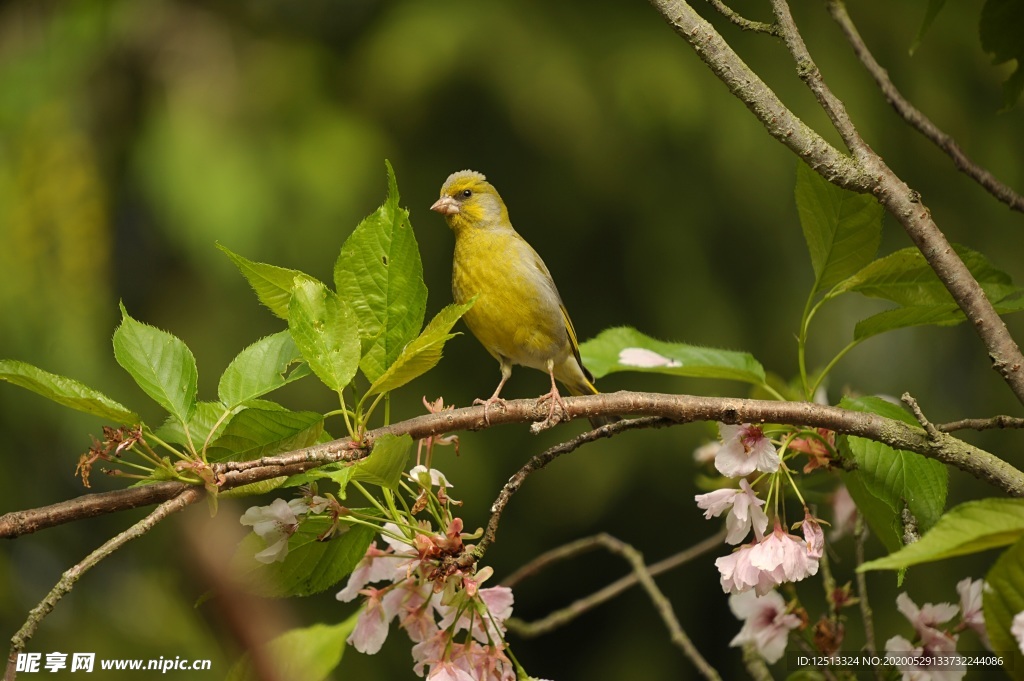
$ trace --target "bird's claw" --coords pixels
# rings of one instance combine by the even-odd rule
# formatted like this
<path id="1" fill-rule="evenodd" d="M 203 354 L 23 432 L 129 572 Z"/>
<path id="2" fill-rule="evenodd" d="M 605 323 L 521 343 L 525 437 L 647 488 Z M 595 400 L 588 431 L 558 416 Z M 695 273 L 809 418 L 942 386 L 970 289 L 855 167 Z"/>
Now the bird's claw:
<path id="1" fill-rule="evenodd" d="M 485 424 L 490 425 L 489 412 L 490 407 L 496 404 L 500 405 L 501 410 L 505 411 L 506 400 L 497 396 L 493 396 L 485 400 L 477 398 L 473 401 L 473 405 L 484 405 L 484 418 Z"/>
<path id="2" fill-rule="evenodd" d="M 539 432 L 555 425 L 569 416 L 567 406 L 556 388 L 553 387 L 552 391 L 540 396 L 537 402 L 539 406 L 550 400 L 550 406 L 547 418 L 543 421 L 534 424 L 532 428 L 535 432 Z M 560 408 L 561 413 L 556 419 L 555 412 L 556 406 Z"/>

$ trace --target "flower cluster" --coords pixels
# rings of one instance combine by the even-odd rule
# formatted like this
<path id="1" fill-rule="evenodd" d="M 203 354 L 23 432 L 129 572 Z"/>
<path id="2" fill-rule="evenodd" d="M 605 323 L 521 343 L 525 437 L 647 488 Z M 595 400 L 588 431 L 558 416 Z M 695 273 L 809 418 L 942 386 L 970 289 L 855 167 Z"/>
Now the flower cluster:
<path id="1" fill-rule="evenodd" d="M 336 598 L 348 602 L 361 595 L 366 598 L 348 642 L 361 652 L 371 654 L 378 652 L 386 639 L 392 622 L 397 622 L 413 643 L 414 672 L 433 681 L 515 681 L 516 669 L 506 653 L 504 622 L 512 613 L 513 597 L 510 588 L 499 586 L 484 588 L 480 587 L 494 572 L 489 566 L 474 572 L 473 561 L 461 561 L 473 547 L 463 543 L 463 521 L 458 517 L 450 519 L 443 532 L 434 531 L 426 519 L 404 527 L 392 522 L 384 524 L 381 533 L 385 546 L 371 545 Z M 410 478 L 422 485 L 438 485 L 442 491 L 449 483 L 437 472 L 418 465 L 410 474 Z"/>
<path id="2" fill-rule="evenodd" d="M 750 424 L 732 425 L 718 424 L 721 442 L 702 446 L 694 455 L 699 462 L 713 462 L 718 472 L 725 476 L 739 479 L 739 487 L 722 489 L 694 496 L 698 507 L 704 510 L 706 519 L 726 514 L 726 543 L 738 546 L 733 552 L 716 560 L 722 590 L 731 595 L 729 601 L 732 612 L 745 623 L 730 645 L 750 644 L 768 661 L 774 663 L 784 654 L 790 630 L 806 626 L 805 618 L 795 614 L 775 588 L 785 583 L 796 582 L 817 574 L 824 547 L 824 533 L 819 522 L 804 505 L 804 519 L 792 526 L 801 528 L 800 536 L 789 533 L 779 514 L 782 481 L 793 483 L 791 473 L 783 459 L 787 452 L 806 454 L 817 463 L 808 470 L 827 465 L 832 439 L 827 431 L 791 435 L 784 440 L 782 453 L 759 425 Z M 766 501 L 758 496 L 755 486 L 768 477 L 765 487 L 775 493 L 772 517 L 765 511 Z M 761 475 L 751 483 L 746 476 Z M 773 529 L 766 534 L 771 519 Z M 744 543 L 752 532 L 753 540 Z"/>
<path id="3" fill-rule="evenodd" d="M 929 660 L 936 658 L 945 659 L 955 656 L 960 632 L 967 628 L 975 630 L 985 646 L 989 646 L 982 609 L 982 593 L 985 582 L 968 578 L 960 581 L 957 585 L 960 601 L 959 605 L 948 603 L 930 604 L 918 607 L 906 593 L 900 593 L 896 600 L 897 609 L 908 619 L 916 632 L 913 642 L 901 636 L 894 636 L 887 640 L 885 646 L 887 653 L 916 659 L 920 663 L 900 665 L 903 681 L 957 681 L 965 676 L 966 667 L 945 663 L 940 666 L 929 665 Z M 955 627 L 951 622 L 959 614 L 961 619 Z"/>
<path id="4" fill-rule="evenodd" d="M 718 424 L 722 442 L 714 453 L 714 465 L 719 472 L 730 477 L 740 477 L 739 489 L 723 489 L 695 496 L 698 507 L 704 509 L 706 518 L 716 517 L 726 512 L 727 544 L 740 544 L 752 530 L 755 540 L 740 547 L 729 555 L 716 560 L 723 591 L 736 595 L 752 589 L 759 596 L 764 596 L 782 583 L 799 581 L 817 573 L 819 560 L 824 549 L 824 535 L 819 523 L 806 509 L 802 525 L 802 538 L 788 533 L 783 527 L 779 518 L 775 518 L 773 531 L 765 537 L 769 519 L 762 508 L 764 504 L 745 477 L 757 471 L 768 474 L 776 473 L 783 466 L 779 452 L 760 426 Z"/>

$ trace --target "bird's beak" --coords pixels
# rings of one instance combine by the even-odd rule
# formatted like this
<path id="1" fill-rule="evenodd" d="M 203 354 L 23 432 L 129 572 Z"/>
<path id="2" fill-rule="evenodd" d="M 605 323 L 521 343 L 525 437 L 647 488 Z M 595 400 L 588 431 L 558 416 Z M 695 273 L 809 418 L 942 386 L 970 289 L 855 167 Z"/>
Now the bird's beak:
<path id="1" fill-rule="evenodd" d="M 453 197 L 445 195 L 438 199 L 430 208 L 430 210 L 435 211 L 443 215 L 448 216 L 457 214 L 460 212 L 458 203 Z"/>

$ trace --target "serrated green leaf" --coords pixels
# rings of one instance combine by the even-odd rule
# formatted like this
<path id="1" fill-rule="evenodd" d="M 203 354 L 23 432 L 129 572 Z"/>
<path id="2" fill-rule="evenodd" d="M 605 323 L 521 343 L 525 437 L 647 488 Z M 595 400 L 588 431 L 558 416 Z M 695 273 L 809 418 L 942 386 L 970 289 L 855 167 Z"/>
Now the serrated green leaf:
<path id="1" fill-rule="evenodd" d="M 1024 535 L 1024 499 L 989 498 L 964 503 L 949 510 L 920 540 L 884 557 L 864 563 L 859 570 L 897 569 L 958 556 L 970 554 L 1015 543 Z"/>
<path id="2" fill-rule="evenodd" d="M 1013 659 L 1004 661 L 1003 667 L 1017 681 L 1024 679 L 1024 658 L 1021 654 L 1020 645 L 1011 631 L 1013 618 L 1024 609 L 1024 539 L 1020 539 L 1001 555 L 985 577 L 986 586 L 983 592 L 983 611 L 985 624 L 992 650 L 1011 655 Z"/>
<path id="3" fill-rule="evenodd" d="M 356 612 L 345 621 L 335 625 L 318 624 L 304 628 L 291 630 L 273 639 L 265 648 L 263 655 L 269 662 L 271 673 L 270 678 L 281 679 L 300 679 L 304 681 L 324 681 L 340 663 L 347 641 L 358 620 L 360 612 Z M 226 681 L 260 681 L 252 668 L 250 656 L 247 652 L 229 670 Z"/>
<path id="4" fill-rule="evenodd" d="M 456 335 L 449 332 L 461 316 L 472 307 L 475 299 L 463 304 L 450 304 L 440 311 L 427 325 L 418 337 L 405 346 L 395 361 L 367 390 L 368 395 L 388 392 L 408 383 L 431 369 L 440 361 L 445 343 Z"/>
<path id="5" fill-rule="evenodd" d="M 302 357 L 289 332 L 285 330 L 266 337 L 247 347 L 233 359 L 221 377 L 218 387 L 218 396 L 225 406 L 232 408 L 268 393 L 310 373 L 307 365 L 301 363 Z"/>
<path id="6" fill-rule="evenodd" d="M 943 326 L 951 326 L 963 322 L 966 318 L 958 307 L 938 306 L 915 306 L 895 308 L 878 313 L 858 322 L 855 326 L 854 333 L 855 340 L 860 341 L 882 333 L 903 328 L 926 325 Z"/>
<path id="7" fill-rule="evenodd" d="M 857 469 L 843 475 L 852 496 L 872 529 L 889 551 L 897 551 L 903 544 L 902 512 L 905 506 L 917 521 L 918 529 L 923 533 L 936 524 L 942 515 L 948 487 L 948 470 L 939 462 L 922 456 L 914 452 L 893 449 L 887 445 L 863 438 L 851 436 L 842 436 L 837 440 L 841 453 L 856 463 Z M 917 425 L 912 416 L 900 407 L 876 397 L 863 397 L 856 399 L 844 398 L 839 406 L 855 411 L 867 412 Z"/>
<path id="8" fill-rule="evenodd" d="M 289 308 L 289 331 L 302 356 L 319 379 L 334 391 L 339 392 L 348 385 L 354 376 L 360 362 L 360 343 L 357 322 L 354 314 L 343 300 L 319 281 L 304 276 L 296 278 Z"/>
<path id="9" fill-rule="evenodd" d="M 318 541 L 317 537 L 330 529 L 331 519 L 311 516 L 301 522 L 297 531 L 289 538 L 289 552 L 284 561 L 267 564 L 257 562 L 253 556 L 266 548 L 265 542 L 252 532 L 240 543 L 232 560 L 232 573 L 238 575 L 241 582 L 249 591 L 264 597 L 306 596 L 321 592 L 333 586 L 349 574 L 364 555 L 375 534 L 372 529 L 361 525 L 351 525 L 347 531 L 333 535 L 328 541 Z M 362 513 L 374 514 L 374 509 L 353 509 Z"/>
<path id="10" fill-rule="evenodd" d="M 375 440 L 371 453 L 365 458 L 354 464 L 351 479 L 362 481 L 390 489 L 396 490 L 400 481 L 402 473 L 406 470 L 409 456 L 413 443 L 412 437 L 407 434 L 400 436 L 385 434 Z"/>
<path id="11" fill-rule="evenodd" d="M 113 342 L 115 359 L 133 378 L 142 390 L 181 422 L 188 422 L 195 409 L 197 398 L 197 369 L 194 357 L 184 342 L 167 332 L 137 321 L 130 317 L 122 303 L 120 307 L 122 314 L 122 322 L 114 333 Z"/>
<path id="12" fill-rule="evenodd" d="M 903 306 L 940 306 L 955 307 L 956 302 L 917 248 L 909 247 L 873 261 L 851 276 L 837 284 L 828 295 L 833 297 L 846 292 L 858 292 L 869 297 L 885 299 Z M 997 268 L 981 253 L 960 245 L 954 245 L 954 249 L 974 277 L 985 291 L 988 298 L 995 303 L 1020 294 L 1022 289 L 1014 285 L 1009 275 Z"/>
<path id="13" fill-rule="evenodd" d="M 916 37 L 910 49 L 912 55 L 919 47 L 925 35 L 931 26 L 937 16 L 946 3 L 946 0 L 929 0 L 924 19 Z"/>
<path id="14" fill-rule="evenodd" d="M 310 446 L 316 443 L 323 429 L 323 416 L 317 412 L 277 410 L 267 410 L 251 408 L 242 411 L 232 417 L 219 436 L 211 445 L 207 453 L 209 461 L 246 461 Z"/>
<path id="15" fill-rule="evenodd" d="M 249 260 L 233 252 L 221 244 L 216 246 L 233 261 L 255 292 L 260 302 L 265 306 L 275 315 L 282 319 L 288 320 L 288 308 L 291 297 L 292 287 L 296 277 L 305 276 L 302 272 Z"/>
<path id="16" fill-rule="evenodd" d="M 105 395 L 73 379 L 48 372 L 27 363 L 14 360 L 0 360 L 0 380 L 27 389 L 61 405 L 119 424 L 130 425 L 138 423 L 140 419 L 138 415 Z"/>
<path id="17" fill-rule="evenodd" d="M 218 402 L 204 402 L 197 402 L 195 411 L 187 423 L 188 433 L 191 437 L 191 444 L 200 449 L 209 437 L 211 431 L 216 425 L 217 429 L 214 437 L 220 434 L 227 424 L 227 420 L 220 420 L 226 411 L 225 407 Z M 170 415 L 154 434 L 167 443 L 189 446 L 190 442 L 185 430 L 187 424 L 183 424 L 175 417 Z"/>
<path id="18" fill-rule="evenodd" d="M 1003 111 L 1013 107 L 1019 99 L 1024 86 L 1024 39 L 1024 3 L 1019 0 L 986 0 L 982 10 L 979 26 L 979 33 L 982 49 L 991 55 L 993 63 L 997 65 L 1016 60 L 1016 67 L 1004 83 Z"/>
<path id="19" fill-rule="evenodd" d="M 389 188 L 385 203 L 360 223 L 344 243 L 334 268 L 334 278 L 338 295 L 350 305 L 358 320 L 362 349 L 360 368 L 371 383 L 377 380 L 395 361 L 406 345 L 415 338 L 423 323 L 427 296 L 419 250 L 409 218 L 409 212 L 399 206 L 399 194 L 396 178 L 390 162 L 386 162 Z"/>
<path id="20" fill-rule="evenodd" d="M 828 289 L 858 271 L 874 258 L 880 241 L 882 208 L 871 195 L 857 194 L 837 187 L 820 176 L 802 161 L 798 164 L 795 196 L 802 229 L 810 254 L 815 277 L 814 293 Z"/>
<path id="21" fill-rule="evenodd" d="M 753 356 L 747 353 L 694 346 L 682 343 L 673 343 L 656 340 L 630 327 L 614 327 L 603 331 L 596 337 L 581 344 L 580 351 L 584 365 L 598 378 L 611 373 L 626 371 L 637 371 L 691 377 L 736 380 L 756 385 L 763 385 L 766 379 L 763 367 Z"/>
<path id="22" fill-rule="evenodd" d="M 890 330 L 923 325 L 947 326 L 962 323 L 966 318 L 948 291 L 916 248 L 906 248 L 874 261 L 834 287 L 827 296 L 834 297 L 849 292 L 857 292 L 870 297 L 880 298 L 897 303 L 903 307 L 886 310 L 860 321 L 855 328 L 854 337 L 859 341 Z M 1024 290 L 1013 284 L 1009 275 L 992 265 L 984 255 L 962 246 L 953 246 L 1001 315 L 1024 309 Z"/>

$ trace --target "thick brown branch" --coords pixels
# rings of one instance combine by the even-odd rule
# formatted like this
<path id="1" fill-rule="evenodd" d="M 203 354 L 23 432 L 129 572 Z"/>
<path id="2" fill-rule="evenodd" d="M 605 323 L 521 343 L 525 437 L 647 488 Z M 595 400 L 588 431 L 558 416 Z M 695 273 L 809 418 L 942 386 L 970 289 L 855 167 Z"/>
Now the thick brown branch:
<path id="1" fill-rule="evenodd" d="M 923 429 L 877 415 L 810 403 L 629 392 L 622 392 L 565 398 L 569 419 L 608 415 L 626 415 L 660 417 L 647 422 L 612 424 L 580 436 L 580 443 L 630 428 L 699 421 L 718 421 L 731 424 L 748 423 L 781 423 L 823 428 L 884 443 L 894 448 L 916 452 L 957 468 L 987 482 L 1011 496 L 1024 496 L 1024 473 L 990 453 L 945 433 L 931 438 Z M 408 434 L 414 439 L 464 430 L 478 430 L 505 424 L 538 422 L 546 419 L 549 409 L 532 399 L 506 401 L 503 409 L 491 409 L 486 423 L 482 406 L 470 407 L 412 418 L 368 433 L 361 449 L 344 439 L 262 459 L 257 467 L 234 470 L 234 464 L 219 464 L 215 466 L 225 489 L 282 476 L 295 474 L 329 463 L 355 461 L 365 457 L 374 439 L 384 434 Z M 36 514 L 67 522 L 80 517 L 59 509 L 57 505 L 0 517 L 0 537 L 18 536 L 17 528 L 37 525 Z M 108 506 L 90 507 L 89 516 L 120 509 L 116 493 L 108 493 Z M 4 522 L 10 515 L 16 515 L 18 523 Z"/>
<path id="2" fill-rule="evenodd" d="M 147 506 L 165 501 L 179 494 L 189 486 L 178 482 L 162 482 L 139 487 L 85 495 L 49 506 L 23 511 L 15 511 L 0 516 L 0 537 L 12 538 L 72 521 L 124 510 Z"/>
<path id="3" fill-rule="evenodd" d="M 922 112 L 912 105 L 902 94 L 891 80 L 886 70 L 878 63 L 862 38 L 847 11 L 845 4 L 842 0 L 828 0 L 827 6 L 830 13 L 846 37 L 855 54 L 875 81 L 886 100 L 905 121 L 931 141 L 951 158 L 956 168 L 973 179 L 997 199 L 1016 211 L 1024 212 L 1024 197 L 994 177 L 990 172 L 973 162 L 962 150 L 954 139 L 939 128 Z"/>

